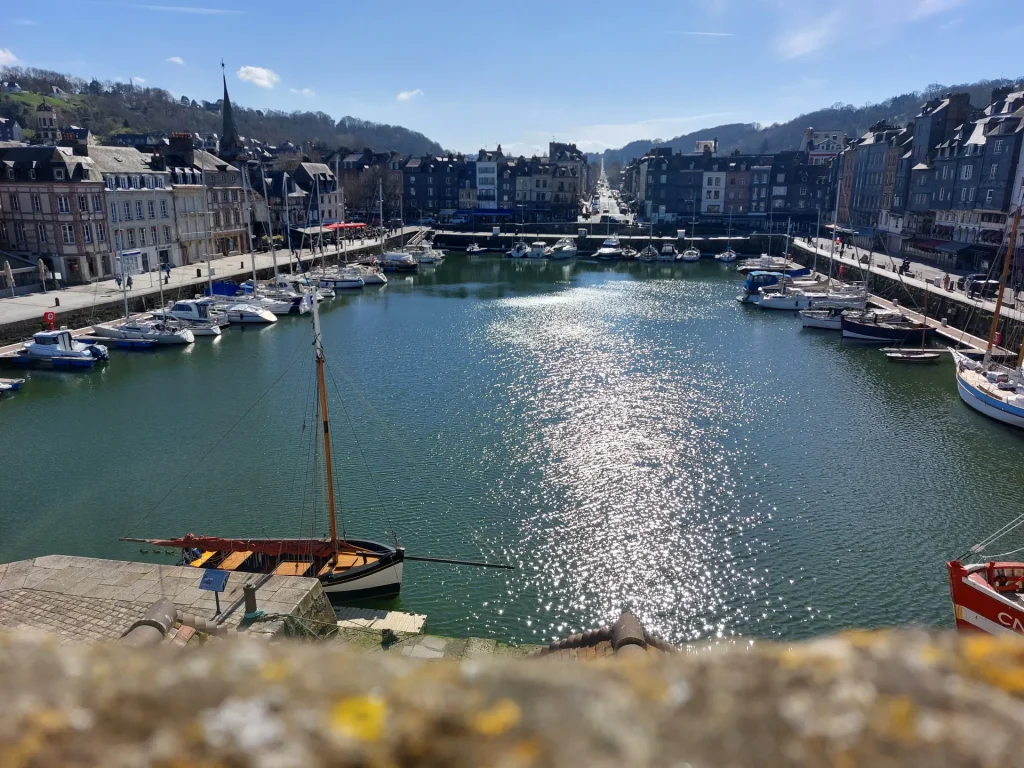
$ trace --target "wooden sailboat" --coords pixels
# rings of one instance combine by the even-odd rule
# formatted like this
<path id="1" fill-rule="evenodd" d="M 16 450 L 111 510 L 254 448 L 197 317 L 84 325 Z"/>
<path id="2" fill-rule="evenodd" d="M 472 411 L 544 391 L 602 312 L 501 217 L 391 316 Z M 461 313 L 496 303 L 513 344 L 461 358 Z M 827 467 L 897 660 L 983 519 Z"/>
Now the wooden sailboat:
<path id="1" fill-rule="evenodd" d="M 317 576 L 328 594 L 347 599 L 393 596 L 400 592 L 405 556 L 405 548 L 372 541 L 339 537 L 336 513 L 327 392 L 324 375 L 324 356 L 318 308 L 315 300 L 312 304 L 317 385 L 325 461 L 329 525 L 329 538 L 255 538 L 249 539 L 216 537 L 189 533 L 181 537 L 144 539 L 124 538 L 120 540 L 149 543 L 155 546 L 182 548 L 182 564 L 194 567 L 244 572 L 299 576 Z"/>

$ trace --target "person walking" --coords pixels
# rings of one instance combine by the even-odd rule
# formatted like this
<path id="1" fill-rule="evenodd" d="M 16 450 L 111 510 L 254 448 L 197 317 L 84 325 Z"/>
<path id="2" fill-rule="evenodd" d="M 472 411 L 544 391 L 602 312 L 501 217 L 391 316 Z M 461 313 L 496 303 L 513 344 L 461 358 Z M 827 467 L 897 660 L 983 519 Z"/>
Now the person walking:
<path id="1" fill-rule="evenodd" d="M 114 278 L 117 288 L 120 290 L 122 282 L 122 279 L 120 274 L 116 274 Z"/>
<path id="2" fill-rule="evenodd" d="M 126 276 L 126 280 L 125 284 L 128 291 L 132 290 L 133 284 L 133 280 L 131 275 L 130 274 Z"/>

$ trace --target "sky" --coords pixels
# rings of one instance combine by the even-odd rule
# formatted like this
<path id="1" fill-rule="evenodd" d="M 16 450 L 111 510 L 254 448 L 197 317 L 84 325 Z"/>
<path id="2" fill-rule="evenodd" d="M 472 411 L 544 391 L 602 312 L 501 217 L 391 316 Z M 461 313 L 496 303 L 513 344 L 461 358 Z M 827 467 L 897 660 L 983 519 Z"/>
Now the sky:
<path id="1" fill-rule="evenodd" d="M 232 101 L 252 108 L 317 111 L 400 125 L 423 133 L 447 149 L 470 152 L 500 143 L 507 153 L 536 154 L 552 139 L 575 142 L 584 150 L 597 152 L 639 139 L 667 138 L 723 123 L 784 121 L 835 102 L 864 104 L 938 83 L 950 84 L 1002 77 L 1024 77 L 1024 61 L 1017 54 L 1024 31 L 1024 0 L 638 0 L 632 3 L 523 1 L 490 4 L 476 0 L 392 0 L 285 3 L 262 0 L 149 0 L 143 3 L 94 0 L 52 0 L 43 7 L 20 1 L 0 18 L 0 63 L 51 69 L 82 77 L 136 82 L 197 99 L 215 100 L 221 93 L 220 62 L 224 59 Z"/>

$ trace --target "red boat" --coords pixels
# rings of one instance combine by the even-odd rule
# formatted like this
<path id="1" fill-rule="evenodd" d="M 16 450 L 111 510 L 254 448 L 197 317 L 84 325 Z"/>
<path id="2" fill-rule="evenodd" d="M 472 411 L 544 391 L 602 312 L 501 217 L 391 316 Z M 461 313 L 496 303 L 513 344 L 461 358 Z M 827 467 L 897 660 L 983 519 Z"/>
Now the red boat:
<path id="1" fill-rule="evenodd" d="M 1006 634 L 1024 635 L 1024 562 L 1005 562 L 993 561 L 986 563 L 965 565 L 956 559 L 947 563 L 951 596 L 954 607 L 957 631 L 967 634 L 982 632 L 995 635 Z"/>

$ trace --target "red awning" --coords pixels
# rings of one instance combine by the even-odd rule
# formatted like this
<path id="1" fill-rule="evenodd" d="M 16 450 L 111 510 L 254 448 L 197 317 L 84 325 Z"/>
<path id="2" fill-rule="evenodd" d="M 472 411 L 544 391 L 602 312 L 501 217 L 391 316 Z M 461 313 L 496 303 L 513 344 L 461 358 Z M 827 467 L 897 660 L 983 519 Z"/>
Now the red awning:
<path id="1" fill-rule="evenodd" d="M 332 223 L 324 226 L 324 229 L 335 231 L 333 230 L 350 229 L 363 228 L 367 225 L 364 223 Z"/>

